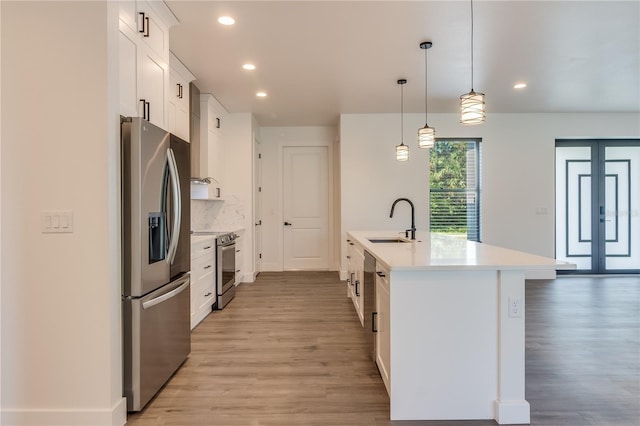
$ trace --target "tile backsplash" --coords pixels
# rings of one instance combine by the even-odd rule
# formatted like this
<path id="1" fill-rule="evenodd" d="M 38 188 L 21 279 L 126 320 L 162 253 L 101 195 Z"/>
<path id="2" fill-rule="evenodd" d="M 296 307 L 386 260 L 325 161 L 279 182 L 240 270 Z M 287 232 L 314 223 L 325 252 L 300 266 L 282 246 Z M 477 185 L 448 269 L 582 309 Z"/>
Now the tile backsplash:
<path id="1" fill-rule="evenodd" d="M 240 228 L 244 226 L 245 214 L 244 203 L 237 197 L 233 195 L 229 195 L 223 200 L 201 200 L 191 199 L 191 230 L 222 230 Z"/>

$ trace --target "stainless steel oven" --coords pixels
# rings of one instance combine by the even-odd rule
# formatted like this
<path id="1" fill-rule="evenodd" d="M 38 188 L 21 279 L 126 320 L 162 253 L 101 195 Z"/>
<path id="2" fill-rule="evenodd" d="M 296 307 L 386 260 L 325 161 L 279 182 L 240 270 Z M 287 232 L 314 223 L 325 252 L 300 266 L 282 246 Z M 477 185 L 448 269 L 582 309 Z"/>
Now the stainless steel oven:
<path id="1" fill-rule="evenodd" d="M 216 238 L 217 268 L 216 284 L 217 290 L 217 296 L 216 309 L 223 309 L 235 295 L 235 240 L 238 236 L 233 233 L 218 234 Z"/>

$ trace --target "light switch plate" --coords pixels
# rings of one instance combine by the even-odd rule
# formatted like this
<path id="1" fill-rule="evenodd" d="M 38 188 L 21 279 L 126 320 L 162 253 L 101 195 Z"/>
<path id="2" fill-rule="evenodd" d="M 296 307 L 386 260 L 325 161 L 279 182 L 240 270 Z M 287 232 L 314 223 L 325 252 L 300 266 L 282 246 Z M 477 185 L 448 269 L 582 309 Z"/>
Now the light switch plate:
<path id="1" fill-rule="evenodd" d="M 73 233 L 73 211 L 42 211 L 42 233 Z"/>

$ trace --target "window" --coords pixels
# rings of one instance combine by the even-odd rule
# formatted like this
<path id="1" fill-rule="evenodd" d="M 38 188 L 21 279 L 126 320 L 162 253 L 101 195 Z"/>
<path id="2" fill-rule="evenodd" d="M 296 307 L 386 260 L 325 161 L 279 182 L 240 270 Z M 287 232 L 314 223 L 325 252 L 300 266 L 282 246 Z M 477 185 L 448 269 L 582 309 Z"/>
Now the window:
<path id="1" fill-rule="evenodd" d="M 481 139 L 437 139 L 435 144 L 430 153 L 430 230 L 434 232 L 466 235 L 469 240 L 480 241 L 481 234 L 480 225 L 481 197 Z"/>

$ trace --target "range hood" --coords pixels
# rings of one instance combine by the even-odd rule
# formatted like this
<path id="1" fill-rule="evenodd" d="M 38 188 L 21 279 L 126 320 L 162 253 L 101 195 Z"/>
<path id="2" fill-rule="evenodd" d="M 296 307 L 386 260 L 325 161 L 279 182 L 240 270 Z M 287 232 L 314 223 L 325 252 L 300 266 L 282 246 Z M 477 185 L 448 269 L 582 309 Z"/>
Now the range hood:
<path id="1" fill-rule="evenodd" d="M 220 199 L 221 195 L 220 186 L 216 186 L 215 188 L 209 188 L 209 185 L 214 182 L 218 185 L 220 184 L 215 178 L 211 177 L 196 177 L 190 179 L 191 193 L 191 199 Z"/>
<path id="2" fill-rule="evenodd" d="M 218 182 L 213 178 L 211 177 L 192 177 L 190 180 L 192 184 L 204 185 L 208 185 L 212 183 L 212 181 Z"/>

